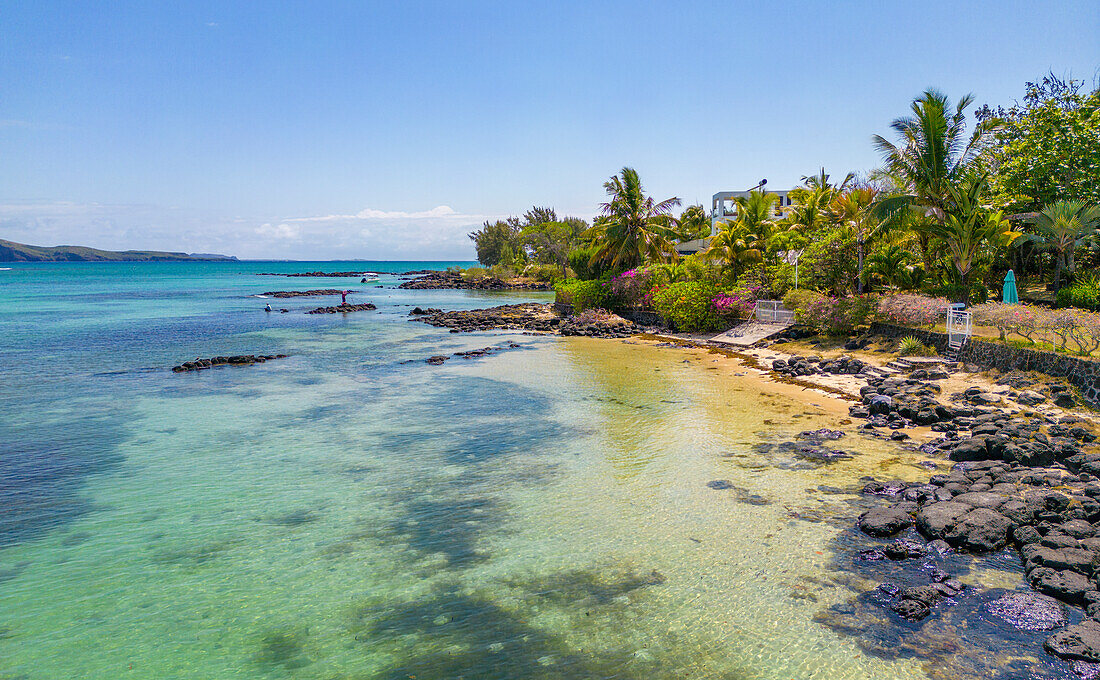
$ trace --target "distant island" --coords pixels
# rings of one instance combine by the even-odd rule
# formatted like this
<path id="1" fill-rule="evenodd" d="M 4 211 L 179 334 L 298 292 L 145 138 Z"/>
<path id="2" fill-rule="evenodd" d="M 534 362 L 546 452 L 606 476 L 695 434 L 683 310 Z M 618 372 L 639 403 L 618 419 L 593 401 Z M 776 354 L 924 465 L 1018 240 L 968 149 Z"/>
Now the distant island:
<path id="1" fill-rule="evenodd" d="M 237 261 L 237 257 L 216 254 L 129 250 L 125 251 L 109 251 L 80 246 L 63 245 L 50 247 L 27 245 L 0 239 L 0 262 L 82 261 Z"/>

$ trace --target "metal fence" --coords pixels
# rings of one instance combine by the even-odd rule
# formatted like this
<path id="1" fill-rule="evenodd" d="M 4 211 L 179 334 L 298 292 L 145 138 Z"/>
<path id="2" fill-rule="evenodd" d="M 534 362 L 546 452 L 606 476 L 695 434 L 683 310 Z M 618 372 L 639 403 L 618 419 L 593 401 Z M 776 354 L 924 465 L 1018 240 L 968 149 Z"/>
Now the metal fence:
<path id="1" fill-rule="evenodd" d="M 946 327 L 949 348 L 956 350 L 962 346 L 972 334 L 972 317 L 971 312 L 966 311 L 958 306 L 953 305 L 947 312 Z"/>
<path id="2" fill-rule="evenodd" d="M 794 322 L 794 311 L 784 308 L 781 300 L 757 300 L 755 310 L 755 318 L 757 322 L 773 324 L 789 324 Z"/>

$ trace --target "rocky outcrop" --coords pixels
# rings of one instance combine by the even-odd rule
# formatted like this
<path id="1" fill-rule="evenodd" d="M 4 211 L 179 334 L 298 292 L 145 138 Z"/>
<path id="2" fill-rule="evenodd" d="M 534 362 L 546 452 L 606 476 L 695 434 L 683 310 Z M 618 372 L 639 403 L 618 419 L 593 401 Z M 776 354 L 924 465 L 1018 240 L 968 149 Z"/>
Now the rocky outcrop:
<path id="1" fill-rule="evenodd" d="M 817 356 L 803 357 L 795 355 L 786 360 L 780 359 L 774 360 L 772 364 L 772 370 L 778 373 L 792 377 L 800 377 L 822 373 L 856 375 L 864 374 L 869 366 L 863 361 L 847 356 L 842 356 L 833 360 L 825 360 Z"/>
<path id="2" fill-rule="evenodd" d="M 583 316 L 573 317 L 560 324 L 559 329 L 560 334 L 564 336 L 580 336 L 602 338 L 622 338 L 629 337 L 637 332 L 636 325 L 632 322 L 616 316 L 604 319 L 588 319 Z"/>
<path id="3" fill-rule="evenodd" d="M 256 275 L 268 276 L 303 277 L 332 277 L 339 278 L 362 277 L 364 272 L 329 272 L 313 271 L 315 272 L 297 273 L 259 273 Z"/>
<path id="4" fill-rule="evenodd" d="M 550 304 L 530 303 L 522 303 L 475 310 L 439 312 L 423 316 L 417 319 L 432 326 L 449 328 L 453 332 L 468 332 L 500 329 L 507 330 L 552 331 L 561 323 L 561 319 L 552 313 Z"/>
<path id="5" fill-rule="evenodd" d="M 241 366 L 250 365 L 287 357 L 286 353 L 274 355 L 245 355 L 223 356 L 208 358 L 198 358 L 192 361 L 188 361 L 171 368 L 173 372 L 185 372 L 202 370 L 224 365 Z"/>
<path id="6" fill-rule="evenodd" d="M 348 313 L 375 310 L 376 306 L 371 303 L 364 303 L 362 304 L 343 304 L 335 306 L 321 307 L 308 311 L 307 314 L 325 314 Z"/>
<path id="7" fill-rule="evenodd" d="M 415 279 L 401 283 L 399 287 L 405 289 L 452 289 L 475 290 L 541 290 L 548 291 L 553 289 L 552 285 L 544 282 L 522 281 L 507 282 L 497 277 L 489 276 L 466 278 L 460 274 L 448 272 L 430 272 L 419 276 Z"/>

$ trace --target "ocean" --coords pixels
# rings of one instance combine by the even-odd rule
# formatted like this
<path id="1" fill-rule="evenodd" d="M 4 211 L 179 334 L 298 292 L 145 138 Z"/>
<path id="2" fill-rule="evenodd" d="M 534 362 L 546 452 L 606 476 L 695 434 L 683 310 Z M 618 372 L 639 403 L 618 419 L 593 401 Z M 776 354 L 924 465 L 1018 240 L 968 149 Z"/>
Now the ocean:
<path id="1" fill-rule="evenodd" d="M 461 309 L 552 299 L 552 293 L 400 290 L 397 273 L 464 262 L 221 262 L 213 263 L 10 263 L 0 273 L 0 673 L 4 680 L 155 678 L 357 679 L 362 678 L 925 678 L 918 660 L 868 654 L 857 640 L 814 622 L 817 613 L 852 598 L 858 587 L 833 564 L 861 507 L 856 482 L 865 473 L 916 479 L 928 474 L 891 446 L 859 438 L 833 409 L 752 376 L 725 357 L 637 342 L 503 333 L 456 334 L 409 319 L 413 306 Z M 860 455 L 829 465 L 810 464 L 766 446 L 826 425 L 847 430 L 846 448 Z M 333 298 L 261 299 L 265 291 L 348 287 L 350 303 L 373 302 L 378 311 L 341 315 L 306 315 Z M 173 374 L 169 367 L 199 356 L 278 353 L 290 356 L 258 365 Z M 316 271 L 378 271 L 381 282 L 256 275 Z M 520 347 L 429 366 L 426 357 L 510 342 Z"/>

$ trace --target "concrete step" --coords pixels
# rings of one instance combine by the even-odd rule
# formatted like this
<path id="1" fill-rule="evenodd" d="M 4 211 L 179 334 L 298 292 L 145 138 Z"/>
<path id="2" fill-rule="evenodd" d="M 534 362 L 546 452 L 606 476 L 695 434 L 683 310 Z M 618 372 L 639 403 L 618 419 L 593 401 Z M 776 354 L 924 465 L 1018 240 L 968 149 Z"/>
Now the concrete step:
<path id="1" fill-rule="evenodd" d="M 749 321 L 730 329 L 709 339 L 710 342 L 745 347 L 775 335 L 790 327 L 791 324 L 782 324 L 762 323 L 754 321 Z"/>

